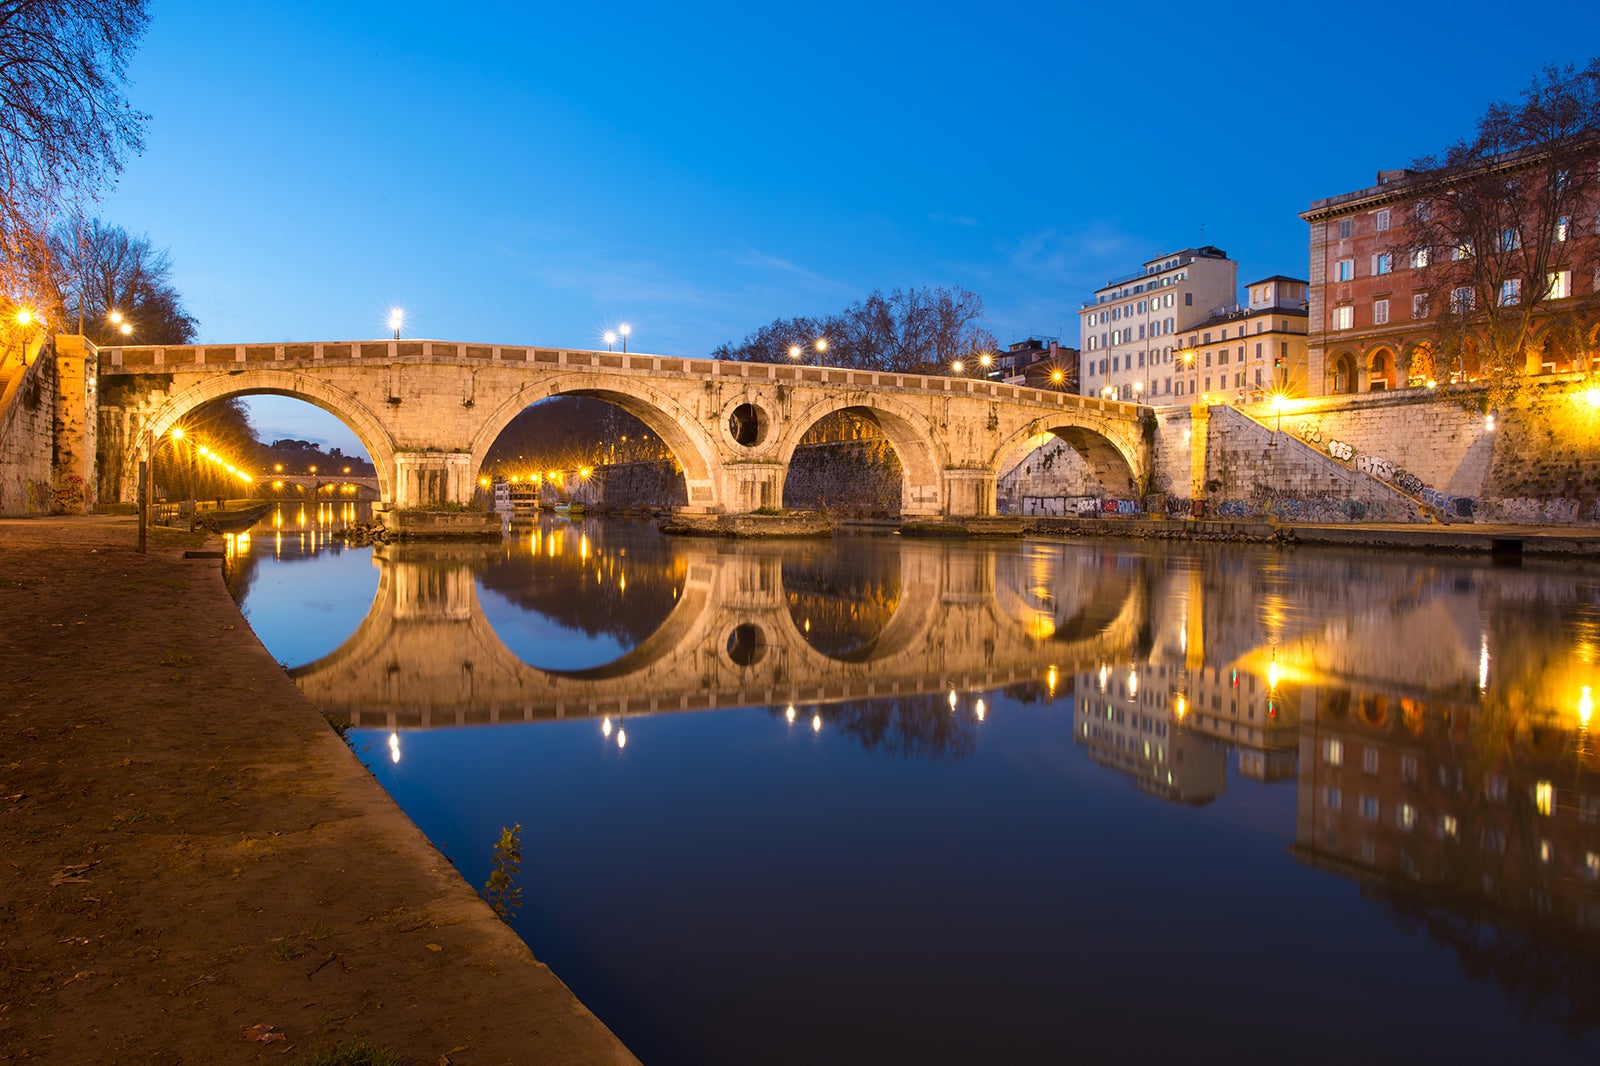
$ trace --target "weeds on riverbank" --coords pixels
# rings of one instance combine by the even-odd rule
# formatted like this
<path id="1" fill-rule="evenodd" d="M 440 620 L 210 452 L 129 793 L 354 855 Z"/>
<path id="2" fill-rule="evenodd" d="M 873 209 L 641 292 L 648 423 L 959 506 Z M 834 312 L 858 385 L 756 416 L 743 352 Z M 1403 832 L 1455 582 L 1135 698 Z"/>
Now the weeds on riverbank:
<path id="1" fill-rule="evenodd" d="M 522 891 L 514 882 L 520 873 L 521 851 L 520 835 L 521 827 L 519 822 L 509 828 L 502 828 L 501 835 L 493 850 L 492 869 L 483 893 L 484 897 L 496 914 L 504 921 L 509 921 L 513 913 L 520 908 Z"/>

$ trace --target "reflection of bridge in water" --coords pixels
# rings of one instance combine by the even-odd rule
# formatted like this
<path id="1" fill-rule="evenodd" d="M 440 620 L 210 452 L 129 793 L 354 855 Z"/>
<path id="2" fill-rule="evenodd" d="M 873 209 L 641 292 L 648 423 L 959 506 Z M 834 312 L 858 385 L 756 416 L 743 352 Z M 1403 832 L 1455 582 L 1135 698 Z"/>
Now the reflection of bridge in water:
<path id="1" fill-rule="evenodd" d="M 328 656 L 291 671 L 297 685 L 319 707 L 363 727 L 436 727 L 569 717 L 833 701 L 1034 683 L 1046 689 L 1097 662 L 1134 655 L 1148 621 L 1145 571 L 1113 557 L 1074 556 L 1069 570 L 1060 554 L 1008 556 L 956 546 L 898 554 L 900 600 L 876 640 L 844 657 L 830 657 L 813 645 L 791 614 L 784 582 L 786 551 L 778 546 L 729 552 L 712 547 L 687 550 L 686 577 L 675 606 L 656 632 L 615 661 L 585 670 L 545 670 L 525 663 L 509 650 L 482 613 L 475 576 L 500 548 L 455 546 L 391 546 L 375 549 L 383 570 L 372 608 L 354 634 Z"/>

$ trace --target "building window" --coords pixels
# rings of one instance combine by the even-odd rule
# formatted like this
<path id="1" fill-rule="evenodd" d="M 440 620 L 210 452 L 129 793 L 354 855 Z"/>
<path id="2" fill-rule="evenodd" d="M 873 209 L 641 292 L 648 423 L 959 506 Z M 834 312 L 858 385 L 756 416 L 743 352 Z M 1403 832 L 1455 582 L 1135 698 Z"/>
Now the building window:
<path id="1" fill-rule="evenodd" d="M 1346 330 L 1353 327 L 1353 307 L 1348 305 L 1333 308 L 1333 329 L 1338 330 Z"/>
<path id="2" fill-rule="evenodd" d="M 1535 804 L 1538 814 L 1548 817 L 1552 814 L 1554 803 L 1554 796 L 1553 783 L 1547 780 L 1543 780 L 1536 783 L 1534 792 Z"/>
<path id="3" fill-rule="evenodd" d="M 1324 760 L 1329 766 L 1342 766 L 1342 756 L 1343 748 L 1342 741 L 1335 739 L 1329 739 L 1324 742 L 1323 749 Z"/>
<path id="4" fill-rule="evenodd" d="M 1377 797 L 1363 795 L 1360 801 L 1360 814 L 1363 820 L 1376 821 L 1380 813 L 1380 805 Z"/>
<path id="5" fill-rule="evenodd" d="M 1499 302 L 1501 306 L 1508 306 L 1515 305 L 1520 302 L 1521 279 L 1508 279 L 1502 282 L 1499 295 Z"/>
<path id="6" fill-rule="evenodd" d="M 1226 348 L 1218 350 L 1217 359 L 1218 364 L 1226 364 L 1229 360 L 1229 352 Z"/>
<path id="7" fill-rule="evenodd" d="M 1187 292 L 1184 294 L 1185 306 L 1192 306 L 1193 302 L 1193 292 Z"/>
<path id="8" fill-rule="evenodd" d="M 1473 257 L 1473 249 L 1470 242 L 1464 242 L 1452 248 L 1452 258 L 1457 261 L 1464 260 Z"/>
<path id="9" fill-rule="evenodd" d="M 1571 220 L 1570 216 L 1561 216 L 1557 222 L 1555 233 L 1555 240 L 1558 242 L 1564 242 L 1569 239 L 1571 231 Z"/>
<path id="10" fill-rule="evenodd" d="M 1472 311 L 1474 307 L 1474 293 L 1472 287 L 1458 287 L 1452 291 L 1451 304 L 1452 312 L 1456 314 L 1466 314 Z"/>
<path id="11" fill-rule="evenodd" d="M 1341 808 L 1342 800 L 1341 790 L 1335 787 L 1326 786 L 1322 787 L 1322 805 L 1326 810 L 1338 812 Z"/>
<path id="12" fill-rule="evenodd" d="M 1112 371 L 1116 372 L 1120 370 L 1120 356 L 1112 356 Z"/>
<path id="13" fill-rule="evenodd" d="M 1457 818 L 1453 815 L 1446 815 L 1442 816 L 1438 824 L 1440 838 L 1454 838 L 1458 835 L 1459 827 Z"/>
<path id="14" fill-rule="evenodd" d="M 1347 239 L 1351 237 L 1352 233 L 1352 221 L 1349 219 L 1343 219 L 1338 222 L 1338 235 L 1340 239 Z"/>
<path id="15" fill-rule="evenodd" d="M 1500 247 L 1502 251 L 1513 251 L 1521 248 L 1519 231 L 1514 228 L 1505 228 L 1500 235 Z"/>
<path id="16" fill-rule="evenodd" d="M 1375 226 L 1377 231 L 1387 231 L 1390 227 L 1390 209 L 1382 209 L 1376 212 Z"/>
<path id="17" fill-rule="evenodd" d="M 1411 250 L 1409 258 L 1411 268 L 1416 269 L 1422 269 L 1427 267 L 1429 262 L 1429 249 L 1426 247 L 1419 247 Z"/>
<path id="18" fill-rule="evenodd" d="M 1550 299 L 1564 299 L 1571 296 L 1571 271 L 1560 271 L 1548 275 L 1548 295 Z"/>
<path id="19" fill-rule="evenodd" d="M 1428 295 L 1425 293 L 1418 293 L 1413 295 L 1412 317 L 1415 319 L 1422 319 L 1427 317 L 1429 312 L 1428 303 Z"/>
<path id="20" fill-rule="evenodd" d="M 1428 221 L 1431 217 L 1431 201 L 1425 199 L 1417 202 L 1414 208 L 1414 216 L 1417 221 Z"/>
<path id="21" fill-rule="evenodd" d="M 1352 258 L 1338 260 L 1336 264 L 1336 281 L 1351 281 L 1354 277 L 1354 259 Z"/>
<path id="22" fill-rule="evenodd" d="M 1373 315 L 1373 320 L 1374 324 L 1386 324 L 1389 320 L 1389 301 L 1386 299 L 1379 299 L 1374 302 Z"/>
<path id="23" fill-rule="evenodd" d="M 1383 252 L 1374 256 L 1373 271 L 1375 275 L 1385 275 L 1392 271 L 1393 254 L 1389 252 Z"/>
<path id="24" fill-rule="evenodd" d="M 1376 774 L 1379 769 L 1379 752 L 1374 748 L 1369 748 L 1364 749 L 1363 756 L 1363 771 L 1370 774 Z"/>
<path id="25" fill-rule="evenodd" d="M 1415 783 L 1418 778 L 1418 763 L 1415 755 L 1407 754 L 1402 756 L 1401 764 L 1402 778 L 1406 783 Z"/>
<path id="26" fill-rule="evenodd" d="M 1258 341 L 1255 345 L 1255 357 L 1259 362 L 1263 357 L 1263 342 Z"/>
<path id="27" fill-rule="evenodd" d="M 1402 803 L 1396 808 L 1396 823 L 1399 828 L 1406 831 L 1410 831 L 1415 827 L 1416 819 L 1416 809 L 1412 804 Z"/>

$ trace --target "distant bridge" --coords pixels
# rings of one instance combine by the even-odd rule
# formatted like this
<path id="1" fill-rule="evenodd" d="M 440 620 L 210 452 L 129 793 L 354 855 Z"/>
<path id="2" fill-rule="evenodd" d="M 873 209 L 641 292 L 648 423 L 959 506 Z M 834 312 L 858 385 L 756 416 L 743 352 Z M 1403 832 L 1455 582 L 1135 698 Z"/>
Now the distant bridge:
<path id="1" fill-rule="evenodd" d="M 803 437 L 820 419 L 839 411 L 855 411 L 877 423 L 902 462 L 901 514 L 911 516 L 994 514 L 996 477 L 1053 436 L 1066 440 L 1085 460 L 1107 495 L 1134 496 L 1149 484 L 1153 452 L 1144 432 L 1148 410 L 1133 404 L 973 379 L 622 353 L 407 340 L 397 341 L 108 348 L 98 352 L 103 491 L 128 502 L 136 497 L 138 464 L 155 442 L 197 406 L 226 397 L 262 393 L 292 396 L 324 408 L 351 428 L 371 456 L 382 501 L 399 507 L 469 502 L 488 450 L 513 418 L 530 405 L 557 395 L 583 395 L 610 401 L 639 418 L 667 444 L 684 474 L 690 512 L 743 513 L 781 505 L 787 469 Z"/>
<path id="2" fill-rule="evenodd" d="M 377 478 L 334 474 L 310 474 L 300 475 L 273 473 L 259 475 L 256 485 L 256 496 L 268 498 L 298 498 L 306 492 L 320 497 L 330 494 L 339 499 L 353 498 L 370 501 L 381 500 L 381 487 Z M 280 490 L 290 488 L 304 490 L 301 492 L 286 492 Z M 348 493 L 341 490 L 350 489 Z"/>
<path id="3" fill-rule="evenodd" d="M 1051 575 L 1046 593 L 1033 561 L 952 545 L 939 552 L 901 553 L 900 598 L 892 617 L 868 648 L 845 658 L 829 657 L 811 644 L 791 616 L 783 580 L 784 550 L 777 546 L 741 553 L 689 550 L 686 581 L 675 607 L 655 633 L 614 662 L 587 670 L 545 670 L 519 660 L 493 631 L 478 602 L 475 573 L 487 559 L 483 547 L 390 545 L 373 549 L 383 563 L 377 592 L 367 618 L 341 646 L 324 658 L 290 671 L 297 687 L 320 708 L 362 727 L 425 728 L 558 718 L 829 701 L 989 688 L 1029 683 L 1047 687 L 1104 663 L 1133 656 L 1148 625 L 1147 583 L 1143 568 L 1089 566 Z"/>

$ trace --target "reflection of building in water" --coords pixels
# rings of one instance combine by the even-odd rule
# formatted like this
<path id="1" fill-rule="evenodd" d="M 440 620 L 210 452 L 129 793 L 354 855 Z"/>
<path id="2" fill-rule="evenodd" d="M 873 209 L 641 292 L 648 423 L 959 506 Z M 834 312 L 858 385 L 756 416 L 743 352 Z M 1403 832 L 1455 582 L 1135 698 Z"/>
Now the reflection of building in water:
<path id="1" fill-rule="evenodd" d="M 1600 943 L 1600 772 L 1584 731 L 1573 732 L 1502 702 L 1474 706 L 1428 704 L 1363 690 L 1307 690 L 1307 720 L 1301 732 L 1297 853 L 1304 861 L 1471 916 L 1482 915 L 1569 939 L 1575 930 Z"/>
<path id="2" fill-rule="evenodd" d="M 1200 804 L 1210 802 L 1226 790 L 1225 748 L 1185 729 L 1165 702 L 1165 691 L 1159 686 L 1140 683 L 1136 669 L 1104 666 L 1099 671 L 1077 674 L 1074 681 L 1075 704 L 1073 734 L 1075 744 L 1086 748 L 1093 761 L 1131 775 L 1140 788 L 1173 801 Z M 1151 673 L 1166 668 L 1147 668 Z"/>

